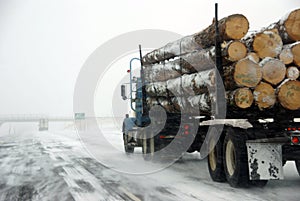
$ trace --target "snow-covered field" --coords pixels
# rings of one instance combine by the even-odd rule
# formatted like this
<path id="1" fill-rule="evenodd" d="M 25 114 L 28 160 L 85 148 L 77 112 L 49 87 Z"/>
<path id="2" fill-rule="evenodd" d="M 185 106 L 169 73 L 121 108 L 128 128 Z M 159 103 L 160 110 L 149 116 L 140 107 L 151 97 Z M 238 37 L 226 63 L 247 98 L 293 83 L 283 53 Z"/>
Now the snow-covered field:
<path id="1" fill-rule="evenodd" d="M 62 129 L 54 129 L 42 132 L 32 131 L 34 129 L 8 129 L 4 126 L 0 130 L 0 200 L 131 200 L 210 200 L 214 201 L 221 200 L 235 201 L 244 200 L 283 200 L 296 201 L 300 200 L 300 180 L 293 163 L 289 162 L 284 168 L 285 174 L 285 180 L 279 181 L 271 181 L 263 188 L 254 187 L 247 189 L 239 189 L 231 188 L 227 183 L 216 183 L 211 180 L 208 173 L 206 160 L 199 160 L 199 153 L 185 154 L 181 159 L 170 166 L 149 162 L 143 162 L 143 164 L 134 164 L 126 168 L 132 157 L 128 157 L 123 151 L 122 137 L 120 127 L 116 126 L 120 122 L 113 122 L 108 119 L 102 119 L 100 127 L 107 141 L 101 141 L 97 140 L 97 134 L 88 136 L 81 132 L 80 136 L 70 126 L 66 126 Z M 137 174 L 132 174 L 135 170 L 141 168 L 146 172 Z M 94 154 L 98 161 L 89 154 L 86 148 Z M 92 132 L 88 124 L 85 131 Z M 107 142 L 111 145 L 107 151 L 106 147 Z M 131 174 L 126 173 L 128 168 L 132 170 Z M 85 142 L 86 147 L 84 147 L 80 138 Z M 139 154 L 135 160 L 139 162 Z M 141 153 L 138 148 L 137 153 Z"/>

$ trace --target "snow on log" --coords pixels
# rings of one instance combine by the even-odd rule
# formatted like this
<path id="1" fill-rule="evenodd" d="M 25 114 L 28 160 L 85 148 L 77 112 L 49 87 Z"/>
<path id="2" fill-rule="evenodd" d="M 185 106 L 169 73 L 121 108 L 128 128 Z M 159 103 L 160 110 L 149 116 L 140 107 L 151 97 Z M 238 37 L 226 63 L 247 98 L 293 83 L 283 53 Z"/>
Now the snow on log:
<path id="1" fill-rule="evenodd" d="M 147 99 L 147 104 L 150 108 L 151 107 L 158 105 L 162 106 L 167 112 L 172 113 L 181 113 L 198 114 L 199 116 L 199 112 L 207 114 L 211 114 L 211 102 L 212 98 L 208 95 L 206 94 L 202 94 L 200 95 L 188 97 L 174 97 L 170 98 L 162 97 L 157 98 L 149 97 Z"/>
<path id="2" fill-rule="evenodd" d="M 261 81 L 262 77 L 262 70 L 260 66 L 254 61 L 253 61 L 251 57 L 247 57 L 243 59 L 238 61 L 235 65 L 234 72 L 234 79 L 237 84 L 237 85 L 241 86 L 250 87 L 254 87 Z"/>
<path id="3" fill-rule="evenodd" d="M 276 99 L 275 90 L 270 84 L 263 82 L 260 83 L 260 84 L 256 86 L 254 92 L 253 92 L 255 103 L 258 107 L 261 110 L 273 107 L 276 102 Z"/>
<path id="4" fill-rule="evenodd" d="M 150 96 L 162 96 L 166 97 L 175 96 L 188 96 L 199 95 L 197 94 L 208 92 L 209 88 L 211 88 L 215 87 L 215 71 L 216 70 L 212 69 L 210 70 L 204 71 L 188 75 L 184 75 L 180 77 L 173 79 L 168 80 L 164 82 L 157 82 L 151 83 L 146 86 L 146 91 L 149 97 Z"/>
<path id="5" fill-rule="evenodd" d="M 212 47 L 206 50 L 197 51 L 184 55 L 180 58 L 170 61 L 159 63 L 161 64 L 146 65 L 144 70 L 145 74 L 145 80 L 152 82 L 164 81 L 178 77 L 184 74 L 189 74 L 214 68 L 215 64 L 214 62 L 215 58 L 214 47 Z M 247 56 L 247 50 L 246 45 L 239 41 L 230 41 L 227 43 L 222 43 L 222 54 L 224 62 L 222 63 L 227 63 L 231 64 L 232 62 L 237 61 Z"/>
<path id="6" fill-rule="evenodd" d="M 281 105 L 285 108 L 289 110 L 296 110 L 300 109 L 300 81 L 294 80 L 285 80 L 278 88 L 278 98 Z"/>
<path id="7" fill-rule="evenodd" d="M 287 68 L 286 73 L 286 77 L 291 80 L 295 80 L 299 78 L 299 70 L 298 68 L 294 66 L 291 66 Z"/>
<path id="8" fill-rule="evenodd" d="M 300 41 L 300 9 L 295 9 L 297 10 L 294 10 L 285 15 L 282 19 L 277 22 L 272 24 L 268 27 L 266 29 L 268 30 L 273 29 L 277 29 L 279 34 L 281 37 L 284 44 L 286 44 L 291 43 L 296 41 Z"/>
<path id="9" fill-rule="evenodd" d="M 170 43 L 145 55 L 142 60 L 144 65 L 158 63 L 162 61 L 166 60 L 198 50 L 209 48 L 214 45 L 215 41 L 215 21 L 211 25 L 202 31 L 189 36 L 187 36 L 176 41 Z M 244 15 L 238 14 L 234 14 L 219 20 L 219 29 L 220 33 L 221 41 L 234 40 L 238 40 L 245 36 L 248 31 L 249 27 L 249 23 L 247 19 Z"/>
<path id="10" fill-rule="evenodd" d="M 256 52 L 259 57 L 263 59 L 263 58 L 268 57 L 277 57 L 281 52 L 283 45 L 282 39 L 281 38 L 276 32 L 272 31 L 264 31 L 255 34 L 249 39 L 247 39 L 246 43 L 251 50 L 252 48 L 254 52 Z"/>
<path id="11" fill-rule="evenodd" d="M 174 113 L 180 113 L 198 114 L 196 113 L 212 114 L 212 105 L 215 104 L 215 98 L 214 93 L 210 94 L 206 93 L 193 96 L 181 97 L 147 97 L 147 103 L 149 107 L 157 105 L 161 105 L 167 112 Z M 253 94 L 249 88 L 239 88 L 233 91 L 226 92 L 226 98 L 227 104 L 229 104 L 238 110 L 239 109 L 245 109 L 251 107 L 253 100 Z"/>
<path id="12" fill-rule="evenodd" d="M 267 57 L 258 64 L 262 67 L 263 75 L 263 79 L 269 83 L 273 85 L 277 85 L 278 84 L 282 81 L 284 80 L 286 73 L 286 68 L 283 62 L 277 59 Z"/>
<path id="13" fill-rule="evenodd" d="M 279 59 L 286 65 L 287 65 L 292 63 L 294 59 L 293 54 L 290 47 L 288 46 L 284 46 L 279 56 Z"/>
<path id="14" fill-rule="evenodd" d="M 213 69 L 215 65 L 213 61 L 212 59 L 211 61 L 210 51 L 206 51 L 202 50 L 204 51 L 199 51 L 191 53 L 185 55 L 180 58 L 171 61 L 160 63 L 161 64 L 146 65 L 144 69 L 145 75 L 145 79 L 150 82 L 165 81 L 171 79 L 173 79 L 179 77 L 184 74 L 189 74 L 194 73 L 198 71 L 202 71 L 210 69 Z"/>

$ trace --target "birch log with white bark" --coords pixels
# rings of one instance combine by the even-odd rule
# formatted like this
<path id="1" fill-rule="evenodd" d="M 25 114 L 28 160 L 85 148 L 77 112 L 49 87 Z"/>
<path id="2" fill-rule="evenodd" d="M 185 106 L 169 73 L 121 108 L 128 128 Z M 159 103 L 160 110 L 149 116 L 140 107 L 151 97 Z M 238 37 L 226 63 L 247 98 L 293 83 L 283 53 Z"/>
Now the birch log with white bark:
<path id="1" fill-rule="evenodd" d="M 147 103 L 149 107 L 157 105 L 161 105 L 167 112 L 174 113 L 181 113 L 198 114 L 196 113 L 212 114 L 213 105 L 216 103 L 215 94 L 205 93 L 193 96 L 181 97 L 147 97 Z M 233 109 L 235 108 L 236 110 L 250 108 L 253 102 L 253 95 L 250 89 L 246 88 L 239 88 L 233 91 L 226 92 L 226 96 L 225 100 L 229 105 L 234 106 Z"/>

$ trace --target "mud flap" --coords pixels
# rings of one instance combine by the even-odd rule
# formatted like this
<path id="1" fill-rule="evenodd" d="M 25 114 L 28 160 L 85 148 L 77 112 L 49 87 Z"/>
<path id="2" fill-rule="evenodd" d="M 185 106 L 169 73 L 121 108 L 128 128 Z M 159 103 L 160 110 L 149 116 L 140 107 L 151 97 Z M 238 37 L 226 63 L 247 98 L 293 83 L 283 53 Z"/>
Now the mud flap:
<path id="1" fill-rule="evenodd" d="M 276 180 L 283 179 L 282 150 L 282 143 L 268 142 L 268 140 L 250 140 L 246 142 L 248 155 L 249 176 L 250 180 Z"/>

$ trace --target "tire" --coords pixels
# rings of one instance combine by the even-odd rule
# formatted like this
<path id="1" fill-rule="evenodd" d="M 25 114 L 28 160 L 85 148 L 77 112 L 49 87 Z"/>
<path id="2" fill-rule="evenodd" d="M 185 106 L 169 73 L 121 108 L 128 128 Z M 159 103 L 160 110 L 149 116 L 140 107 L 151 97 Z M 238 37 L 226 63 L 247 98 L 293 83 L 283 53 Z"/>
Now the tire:
<path id="1" fill-rule="evenodd" d="M 228 129 L 224 140 L 223 149 L 223 156 L 224 170 L 226 178 L 231 187 L 247 187 L 249 183 L 248 167 L 247 158 L 247 154 L 246 141 L 247 137 L 246 134 L 242 133 L 235 133 L 233 129 Z"/>
<path id="2" fill-rule="evenodd" d="M 298 172 L 298 173 L 300 177 L 300 160 L 296 160 L 295 162 L 296 168 Z"/>
<path id="3" fill-rule="evenodd" d="M 130 154 L 134 153 L 134 147 L 128 144 L 128 137 L 124 132 L 123 134 L 124 148 L 126 154 Z"/>
<path id="4" fill-rule="evenodd" d="M 249 173 L 248 160 L 246 143 L 247 137 L 246 133 L 240 131 L 239 133 L 235 133 L 233 129 L 228 129 L 224 140 L 223 149 L 223 156 L 224 170 L 226 178 L 231 187 L 237 187 L 250 187 L 248 186 L 262 187 L 267 184 L 268 180 L 249 180 Z"/>
<path id="5" fill-rule="evenodd" d="M 213 181 L 220 182 L 225 182 L 226 180 L 225 171 L 224 173 L 223 156 L 223 144 L 224 140 L 221 135 L 221 137 L 216 144 L 211 152 L 209 154 L 207 158 L 208 168 L 210 175 Z M 214 140 L 211 140 L 209 143 L 209 150 L 211 150 L 212 148 L 213 144 L 215 144 Z"/>

